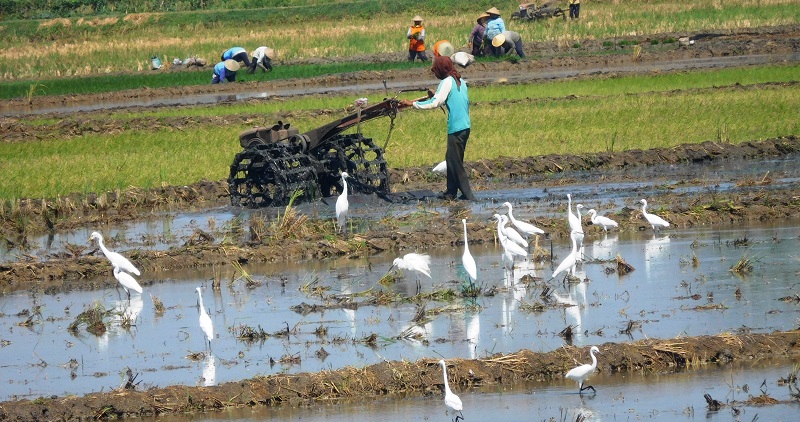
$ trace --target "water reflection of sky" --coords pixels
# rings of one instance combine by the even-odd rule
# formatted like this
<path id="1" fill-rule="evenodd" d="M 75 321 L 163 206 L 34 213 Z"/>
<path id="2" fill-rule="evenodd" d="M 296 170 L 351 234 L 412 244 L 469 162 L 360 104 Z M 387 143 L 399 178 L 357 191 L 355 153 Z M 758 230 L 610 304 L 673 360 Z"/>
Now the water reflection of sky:
<path id="1" fill-rule="evenodd" d="M 482 296 L 473 301 L 423 303 L 431 318 L 418 327 L 413 322 L 419 307 L 407 301 L 387 306 L 369 305 L 301 314 L 289 309 L 301 303 L 325 304 L 313 290 L 301 292 L 301 286 L 325 287 L 324 295 L 360 292 L 385 288 L 376 283 L 390 266 L 393 256 L 308 262 L 294 266 L 259 265 L 246 268 L 262 284 L 249 289 L 241 279 L 229 284 L 234 271 L 229 267 L 222 270 L 222 290 L 210 289 L 213 270 L 143 274 L 144 295 L 133 295 L 129 306 L 122 290 L 78 291 L 53 295 L 18 293 L 4 297 L 0 310 L 0 340 L 9 342 L 0 351 L 2 398 L 88 392 L 120 386 L 125 369 L 130 366 L 144 384 L 163 386 L 175 383 L 202 385 L 213 379 L 216 383 L 281 372 L 313 372 L 350 365 L 360 366 L 387 360 L 452 357 L 471 358 L 526 349 L 548 352 L 566 343 L 558 333 L 568 326 L 574 327 L 573 343 L 579 346 L 653 338 L 669 338 L 743 330 L 761 332 L 796 328 L 800 314 L 796 304 L 778 299 L 798 293 L 796 277 L 800 264 L 797 255 L 800 227 L 761 227 L 733 229 L 674 230 L 654 236 L 651 231 L 586 237 L 586 257 L 621 256 L 637 270 L 625 276 L 605 272 L 609 263 L 588 260 L 576 269 L 583 282 L 563 285 L 556 279 L 549 284 L 553 290 L 542 298 L 543 287 L 523 284 L 526 274 L 548 279 L 552 271 L 549 265 L 518 265 L 513 275 L 504 272 L 498 249 L 492 245 L 470 247 L 479 265 L 478 281 L 484 288 L 497 287 L 495 296 Z M 89 335 L 82 326 L 76 336 L 65 330 L 78 314 L 95 301 L 135 317 L 136 326 L 125 330 L 116 319 L 102 336 Z M 432 250 L 432 280 L 422 279 L 423 291 L 445 288 L 459 289 L 461 247 Z M 194 287 L 205 286 L 204 298 L 218 334 L 213 344 L 214 360 L 191 361 L 185 356 L 203 350 Z M 273 333 L 290 328 L 294 334 L 249 343 L 235 338 L 237 328 L 243 325 Z M 387 288 L 402 295 L 414 295 L 417 277 L 410 275 Z M 740 278 L 729 270 L 745 254 L 753 260 L 752 274 Z M 27 318 L 15 314 L 40 304 L 41 316 L 31 328 L 16 325 Z M 530 312 L 530 306 L 546 299 L 558 305 L 541 312 Z M 557 257 L 569 253 L 571 245 L 557 241 L 552 247 Z M 162 316 L 155 315 L 152 297 L 160 299 L 167 309 Z M 374 333 L 378 336 L 376 349 L 362 340 Z M 398 338 L 410 328 L 421 335 L 412 339 Z M 734 247 L 733 240 L 747 238 L 747 246 Z M 328 331 L 320 337 L 313 332 L 322 326 Z M 323 359 L 316 354 L 323 348 L 329 355 Z M 67 364 L 72 358 L 79 364 L 74 369 Z"/>

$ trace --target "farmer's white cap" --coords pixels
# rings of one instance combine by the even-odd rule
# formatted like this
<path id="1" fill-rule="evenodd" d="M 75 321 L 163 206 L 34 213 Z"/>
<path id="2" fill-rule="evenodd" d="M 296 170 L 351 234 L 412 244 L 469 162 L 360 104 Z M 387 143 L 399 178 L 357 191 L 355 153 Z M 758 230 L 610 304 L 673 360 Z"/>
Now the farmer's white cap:
<path id="1" fill-rule="evenodd" d="M 240 66 L 238 62 L 234 60 L 230 59 L 226 60 L 225 60 L 224 64 L 225 68 L 229 71 L 234 72 L 238 71 L 240 68 Z"/>

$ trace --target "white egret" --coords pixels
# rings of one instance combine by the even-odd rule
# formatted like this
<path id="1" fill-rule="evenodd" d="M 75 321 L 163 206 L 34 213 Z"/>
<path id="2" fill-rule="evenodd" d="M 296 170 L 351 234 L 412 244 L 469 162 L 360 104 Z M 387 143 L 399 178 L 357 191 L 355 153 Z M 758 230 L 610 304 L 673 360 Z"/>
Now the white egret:
<path id="1" fill-rule="evenodd" d="M 592 224 L 602 227 L 605 232 L 607 232 L 609 228 L 618 227 L 618 223 L 610 218 L 603 216 L 598 216 L 596 209 L 589 209 L 588 214 L 590 216 Z"/>
<path id="2" fill-rule="evenodd" d="M 528 248 L 528 243 L 518 231 L 512 227 L 507 226 L 509 219 L 507 215 L 501 215 L 495 214 L 495 218 L 501 218 L 503 221 L 502 228 L 503 233 L 507 238 L 520 246 L 524 248 Z"/>
<path id="3" fill-rule="evenodd" d="M 117 267 L 129 273 L 137 275 L 141 275 L 140 271 L 126 258 L 120 254 L 109 250 L 105 247 L 102 235 L 98 232 L 93 232 L 90 236 L 90 240 L 95 239 L 97 240 L 101 250 L 107 259 L 111 262 L 112 266 Z"/>
<path id="4" fill-rule="evenodd" d="M 572 245 L 572 249 L 570 254 L 562 260 L 562 261 L 555 270 L 552 275 L 550 279 L 554 279 L 560 273 L 567 270 L 571 270 L 576 265 L 578 252 L 577 246 L 577 242 L 575 236 L 571 236 Z"/>
<path id="5" fill-rule="evenodd" d="M 466 223 L 466 219 L 462 219 L 463 228 L 464 232 L 464 252 L 462 256 L 462 263 L 466 271 L 472 282 L 477 281 L 477 269 L 475 261 L 470 252 L 468 246 L 467 227 Z"/>
<path id="6" fill-rule="evenodd" d="M 571 194 L 567 194 L 568 200 L 568 221 L 570 228 L 571 232 L 583 233 L 582 225 L 579 216 L 573 214 L 572 209 Z"/>
<path id="7" fill-rule="evenodd" d="M 592 364 L 584 364 L 572 369 L 566 373 L 565 378 L 571 379 L 577 382 L 579 386 L 579 393 L 590 388 L 593 392 L 597 391 L 591 385 L 584 387 L 584 383 L 591 374 L 595 372 L 597 364 L 597 360 L 595 356 L 595 353 L 601 354 L 597 346 L 591 346 L 590 353 L 592 360 Z"/>
<path id="8" fill-rule="evenodd" d="M 571 237 L 575 237 L 578 253 L 577 258 L 579 261 L 583 261 L 584 255 L 584 232 L 582 226 L 582 221 L 581 210 L 584 206 L 581 204 L 577 204 L 575 208 L 576 210 L 576 216 L 580 226 L 580 230 L 574 231 L 571 232 Z"/>
<path id="9" fill-rule="evenodd" d="M 127 294 L 128 300 L 130 300 L 130 290 L 133 290 L 141 294 L 143 290 L 135 278 L 126 272 L 115 266 L 113 269 L 114 276 L 123 287 Z"/>
<path id="10" fill-rule="evenodd" d="M 395 267 L 405 270 L 413 271 L 418 273 L 417 278 L 417 293 L 419 293 L 421 288 L 420 284 L 419 275 L 421 273 L 432 279 L 429 266 L 431 259 L 429 255 L 414 253 L 409 253 L 401 258 L 395 258 L 391 269 Z"/>
<path id="11" fill-rule="evenodd" d="M 199 323 L 200 327 L 206 338 L 207 343 L 204 341 L 204 346 L 207 344 L 209 350 L 211 350 L 211 342 L 214 337 L 214 331 L 212 322 L 204 306 L 203 301 L 201 290 L 201 287 L 197 287 L 199 310 L 200 313 L 199 318 Z"/>
<path id="12" fill-rule="evenodd" d="M 337 199 L 335 209 L 336 213 L 337 223 L 339 227 L 340 233 L 345 231 L 346 220 L 349 207 L 348 196 L 348 188 L 346 178 L 349 177 L 348 173 L 342 171 L 341 175 L 343 188 L 341 193 Z"/>
<path id="13" fill-rule="evenodd" d="M 640 201 L 642 204 L 642 213 L 646 220 L 650 224 L 654 231 L 658 231 L 659 228 L 664 227 L 668 227 L 670 223 L 666 221 L 662 218 L 656 215 L 648 213 L 646 210 L 647 206 L 647 202 L 646 199 L 641 199 Z"/>
<path id="14" fill-rule="evenodd" d="M 441 173 L 445 173 L 447 169 L 447 165 L 446 161 L 442 161 L 435 166 L 433 167 L 432 171 L 435 172 Z"/>
<path id="15" fill-rule="evenodd" d="M 444 386 L 445 392 L 444 401 L 447 406 L 460 414 L 455 417 L 455 422 L 458 422 L 459 419 L 464 419 L 461 413 L 463 406 L 461 401 L 459 397 L 451 391 L 448 380 L 446 368 L 446 364 L 444 360 L 440 360 L 439 363 L 442 367 L 443 371 Z"/>
<path id="16" fill-rule="evenodd" d="M 544 230 L 541 229 L 525 221 L 517 220 L 514 216 L 512 212 L 512 203 L 506 202 L 501 205 L 508 207 L 507 215 L 511 223 L 525 236 L 532 235 L 545 234 Z"/>
<path id="17" fill-rule="evenodd" d="M 507 235 L 505 224 L 507 223 L 507 216 L 504 215 L 494 214 L 494 217 L 497 221 L 497 231 L 500 242 L 504 250 L 503 259 L 507 264 L 506 267 L 509 271 L 513 271 L 514 263 L 514 256 L 520 256 L 527 257 L 527 251 L 520 245 L 511 240 Z"/>

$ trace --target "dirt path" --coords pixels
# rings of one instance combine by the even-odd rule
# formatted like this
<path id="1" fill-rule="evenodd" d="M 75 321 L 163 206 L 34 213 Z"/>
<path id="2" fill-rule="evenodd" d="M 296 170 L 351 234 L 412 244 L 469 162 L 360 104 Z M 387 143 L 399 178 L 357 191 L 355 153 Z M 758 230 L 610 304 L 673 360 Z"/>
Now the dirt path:
<path id="1" fill-rule="evenodd" d="M 506 75 L 542 73 L 569 69 L 575 70 L 590 69 L 594 73 L 601 73 L 603 68 L 628 68 L 632 73 L 641 72 L 644 64 L 661 62 L 666 64 L 686 59 L 704 59 L 702 63 L 684 65 L 681 69 L 687 71 L 719 65 L 714 59 L 738 56 L 785 55 L 800 52 L 800 25 L 728 30 L 713 30 L 690 33 L 666 33 L 598 40 L 582 40 L 578 47 L 555 42 L 526 42 L 525 47 L 528 60 L 518 61 L 481 62 L 462 71 L 466 78 L 477 80 Z M 419 79 L 420 69 L 373 71 L 354 72 L 303 79 L 274 80 L 262 82 L 248 81 L 232 84 L 204 85 L 172 88 L 140 89 L 98 94 L 74 96 L 35 96 L 31 102 L 24 98 L 0 102 L 0 112 L 3 108 L 64 106 L 104 102 L 122 104 L 129 99 L 174 98 L 208 93 L 230 94 L 252 92 L 273 92 L 288 88 L 327 86 L 339 88 L 369 83 L 382 88 L 382 81 L 414 81 Z M 277 65 L 310 64 L 359 61 L 365 63 L 398 62 L 406 59 L 403 52 L 392 54 L 367 55 L 356 57 L 316 59 L 281 63 Z M 690 46 L 680 46 L 678 41 L 680 37 L 690 37 L 696 43 Z M 640 53 L 635 53 L 634 46 L 637 42 L 641 49 Z M 195 71 L 209 73 L 211 69 L 200 69 Z M 554 76 L 541 76 L 550 79 Z"/>
<path id="2" fill-rule="evenodd" d="M 110 419 L 220 410 L 228 408 L 281 405 L 298 406 L 307 405 L 316 400 L 348 400 L 355 403 L 377 397 L 400 395 L 404 397 L 424 395 L 440 395 L 442 387 L 441 370 L 435 359 L 425 359 L 414 362 L 386 362 L 361 368 L 349 367 L 338 370 L 290 375 L 280 374 L 227 383 L 212 387 L 174 386 L 144 390 L 120 388 L 107 393 L 94 393 L 81 397 L 56 397 L 0 403 L 0 419 L 9 421 Z M 647 373 L 668 371 L 676 368 L 697 369 L 708 365 L 778 358 L 796 359 L 800 354 L 800 331 L 765 334 L 731 334 L 662 340 L 647 340 L 624 344 L 607 343 L 599 346 L 604 356 L 597 369 L 603 373 Z M 476 360 L 448 359 L 450 387 L 459 392 L 482 386 L 511 386 L 526 381 L 545 381 L 563 377 L 564 373 L 578 362 L 584 362 L 588 359 L 587 350 L 567 346 L 549 353 L 536 353 L 526 350 L 507 355 L 498 355 Z M 764 395 L 754 398 L 758 404 L 777 403 L 776 399 Z"/>

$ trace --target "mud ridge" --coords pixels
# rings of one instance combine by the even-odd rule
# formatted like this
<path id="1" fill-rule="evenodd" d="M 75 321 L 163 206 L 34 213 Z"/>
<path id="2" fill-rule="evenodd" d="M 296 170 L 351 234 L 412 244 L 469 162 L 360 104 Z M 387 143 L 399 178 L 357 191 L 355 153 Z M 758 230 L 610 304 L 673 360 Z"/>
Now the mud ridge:
<path id="1" fill-rule="evenodd" d="M 142 390 L 121 388 L 109 392 L 67 397 L 44 397 L 33 400 L 6 401 L 0 404 L 0 419 L 9 421 L 110 419 L 212 411 L 246 406 L 307 405 L 320 400 L 367 400 L 372 398 L 416 395 L 439 396 L 442 386 L 441 371 L 436 359 L 423 359 L 415 362 L 387 361 L 361 368 L 351 367 L 317 373 L 283 374 L 260 377 L 208 387 L 172 386 Z M 778 358 L 796 358 L 800 353 L 800 330 L 765 334 L 735 334 L 727 333 L 711 336 L 643 340 L 631 343 L 606 343 L 599 346 L 604 355 L 598 364 L 598 372 L 605 373 L 663 372 L 679 368 L 690 370 L 706 366 Z M 566 346 L 548 353 L 538 353 L 527 350 L 505 355 L 499 354 L 480 359 L 451 359 L 447 360 L 450 385 L 458 392 L 464 392 L 476 387 L 491 386 L 511 387 L 525 381 L 545 381 L 562 378 L 567 370 L 588 359 L 587 349 Z"/>

